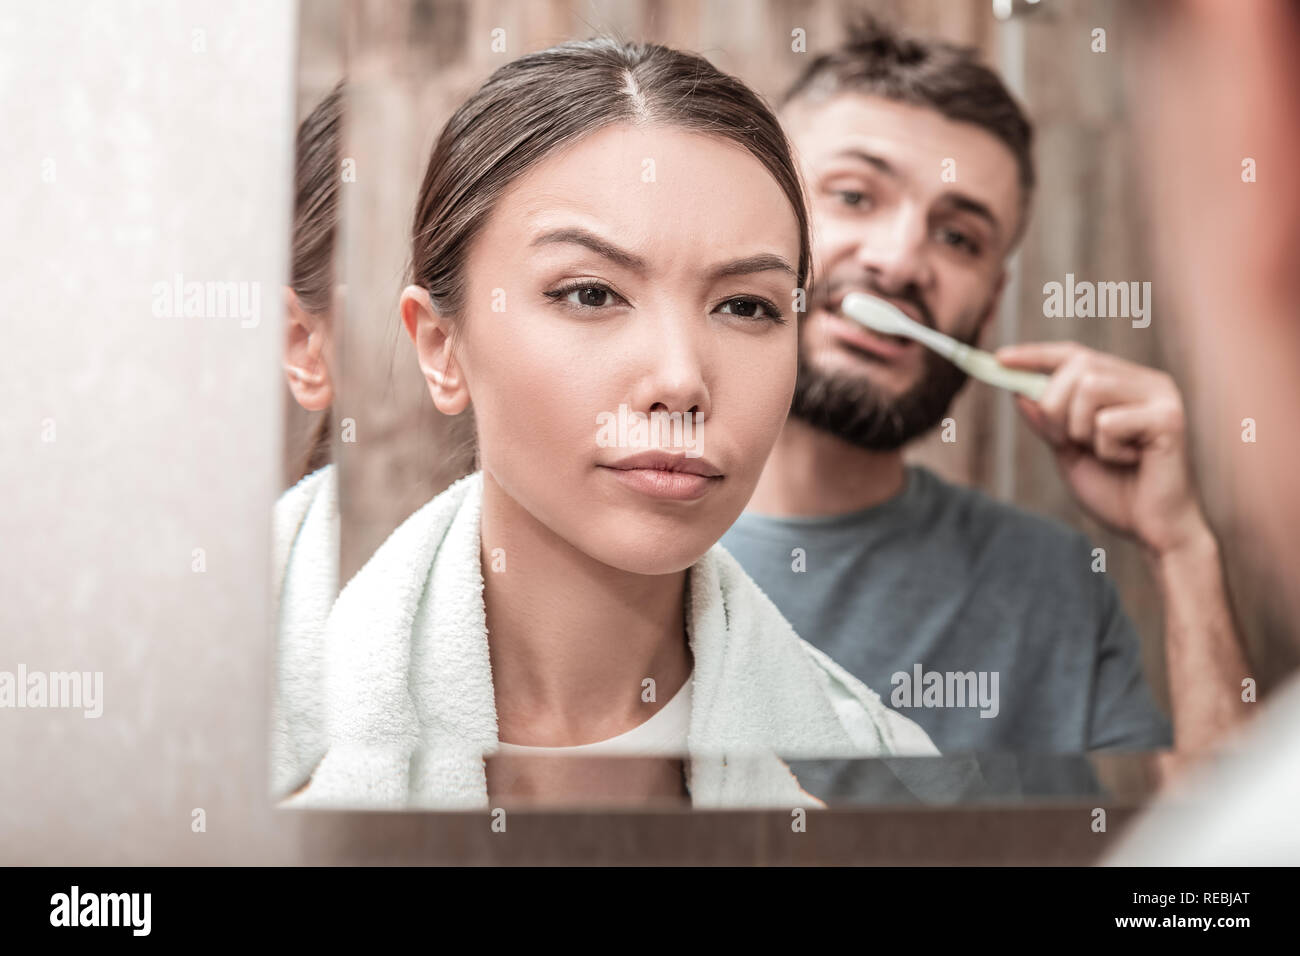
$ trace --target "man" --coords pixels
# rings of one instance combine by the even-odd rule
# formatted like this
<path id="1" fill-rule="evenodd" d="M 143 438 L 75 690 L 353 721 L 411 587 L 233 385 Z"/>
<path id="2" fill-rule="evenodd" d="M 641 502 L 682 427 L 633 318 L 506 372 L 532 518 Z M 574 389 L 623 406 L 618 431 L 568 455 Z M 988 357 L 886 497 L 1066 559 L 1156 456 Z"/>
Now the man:
<path id="1" fill-rule="evenodd" d="M 815 286 L 802 327 L 799 379 L 791 414 L 747 511 L 722 541 L 801 633 L 923 727 L 941 750 L 1071 751 L 1169 746 L 1173 734 L 1142 679 L 1137 638 L 1107 574 L 1094 572 L 1091 546 L 1081 534 L 903 464 L 902 447 L 941 422 L 965 375 L 916 343 L 875 335 L 848 321 L 838 310 L 845 293 L 864 290 L 888 300 L 917 321 L 973 344 L 997 311 L 1009 256 L 1023 231 L 1034 181 L 1030 125 L 996 76 L 962 49 L 939 42 L 902 38 L 870 19 L 852 29 L 843 47 L 814 59 L 784 98 L 782 119 L 803 163 L 814 220 Z M 1054 448 L 1065 481 L 1084 509 L 1142 544 L 1165 601 L 1167 659 L 1178 747 L 1202 748 L 1236 719 L 1245 665 L 1232 624 L 1215 540 L 1196 500 L 1186 460 L 1181 397 L 1169 376 L 1068 342 L 1003 348 L 998 357 L 1007 365 L 1050 373 L 1051 383 L 1040 402 L 1016 401 L 1029 429 Z"/>

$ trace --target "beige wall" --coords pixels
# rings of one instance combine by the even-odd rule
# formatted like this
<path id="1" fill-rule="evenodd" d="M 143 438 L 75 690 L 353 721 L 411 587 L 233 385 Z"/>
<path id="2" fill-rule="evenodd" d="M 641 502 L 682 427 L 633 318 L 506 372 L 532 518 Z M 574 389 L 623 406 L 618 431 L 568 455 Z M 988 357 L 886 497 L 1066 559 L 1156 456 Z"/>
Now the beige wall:
<path id="1" fill-rule="evenodd" d="M 186 3 L 4 5 L 0 18 L 6 208 L 0 234 L 2 345 L 0 349 L 0 483 L 7 499 L 0 513 L 0 670 L 103 672 L 103 716 L 53 709 L 0 709 L 0 863 L 259 862 L 296 855 L 297 824 L 276 823 L 265 799 L 269 678 L 269 510 L 278 490 L 282 437 L 278 367 L 281 283 L 286 270 L 294 83 L 295 5 L 212 0 Z M 189 281 L 229 280 L 259 284 L 261 317 L 247 329 L 238 317 L 164 318 L 153 315 L 153 285 L 180 273 Z M 206 810 L 207 833 L 191 832 L 193 809 Z M 206 571 L 193 571 L 196 548 L 203 549 Z"/>

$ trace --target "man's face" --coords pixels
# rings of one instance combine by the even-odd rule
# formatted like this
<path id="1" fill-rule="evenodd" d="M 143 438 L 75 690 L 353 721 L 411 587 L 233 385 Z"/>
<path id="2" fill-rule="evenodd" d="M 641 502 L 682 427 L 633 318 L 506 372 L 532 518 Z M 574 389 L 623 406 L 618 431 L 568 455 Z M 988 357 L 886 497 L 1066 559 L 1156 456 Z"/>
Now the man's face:
<path id="1" fill-rule="evenodd" d="M 849 291 L 865 291 L 886 299 L 917 321 L 972 344 L 995 308 L 1004 276 L 1003 262 L 1012 245 L 1021 214 L 1018 169 L 1013 152 L 991 133 L 973 124 L 949 120 L 933 109 L 862 94 L 844 93 L 818 103 L 795 102 L 782 119 L 803 166 L 813 217 L 815 283 L 801 332 L 799 377 L 791 413 L 856 445 L 877 450 L 894 450 L 939 423 L 964 381 L 964 373 L 913 341 L 872 333 L 839 313 L 839 304 Z"/>

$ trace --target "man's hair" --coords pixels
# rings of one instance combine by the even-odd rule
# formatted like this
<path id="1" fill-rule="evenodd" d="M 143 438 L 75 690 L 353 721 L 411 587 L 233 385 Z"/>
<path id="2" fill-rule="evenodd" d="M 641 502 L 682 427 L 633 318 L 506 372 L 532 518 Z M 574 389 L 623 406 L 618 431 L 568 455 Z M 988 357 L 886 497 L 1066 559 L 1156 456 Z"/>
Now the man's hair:
<path id="1" fill-rule="evenodd" d="M 988 131 L 1008 147 L 1017 162 L 1021 189 L 1021 229 L 1035 183 L 1032 149 L 1033 126 L 995 72 L 979 62 L 977 50 L 934 39 L 907 36 L 870 14 L 863 14 L 845 23 L 846 37 L 837 47 L 814 58 L 781 98 L 783 108 L 797 101 L 815 102 L 845 92 L 857 92 L 934 109 L 949 120 L 971 123 Z"/>

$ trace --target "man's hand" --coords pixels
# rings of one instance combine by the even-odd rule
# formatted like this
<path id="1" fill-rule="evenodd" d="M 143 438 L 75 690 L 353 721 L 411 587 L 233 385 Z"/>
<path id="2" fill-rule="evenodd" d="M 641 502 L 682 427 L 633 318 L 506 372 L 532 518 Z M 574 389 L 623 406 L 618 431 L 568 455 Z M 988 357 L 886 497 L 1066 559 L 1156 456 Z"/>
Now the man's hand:
<path id="1" fill-rule="evenodd" d="M 1051 379 L 1044 395 L 1037 403 L 1017 395 L 1017 406 L 1033 431 L 1054 447 L 1061 474 L 1080 503 L 1098 519 L 1120 532 L 1135 537 L 1159 558 L 1202 543 L 1210 533 L 1200 508 L 1190 474 L 1185 437 L 1185 418 L 1181 396 L 1170 375 L 1069 342 L 1019 344 L 998 349 L 996 356 L 1005 366 L 1050 373 Z"/>
<path id="2" fill-rule="evenodd" d="M 996 358 L 1010 367 L 1051 373 L 1045 394 L 1037 403 L 1018 395 L 1018 407 L 1032 429 L 1054 447 L 1061 473 L 1076 497 L 1093 515 L 1120 532 L 1136 537 L 1146 549 L 1165 604 L 1165 644 L 1177 749 L 1195 753 L 1216 744 L 1247 711 L 1240 698 L 1240 682 L 1249 672 L 1233 620 L 1215 539 L 1199 507 L 1188 466 L 1182 398 L 1171 378 L 1163 373 L 1068 342 L 1017 345 L 999 349 Z"/>

